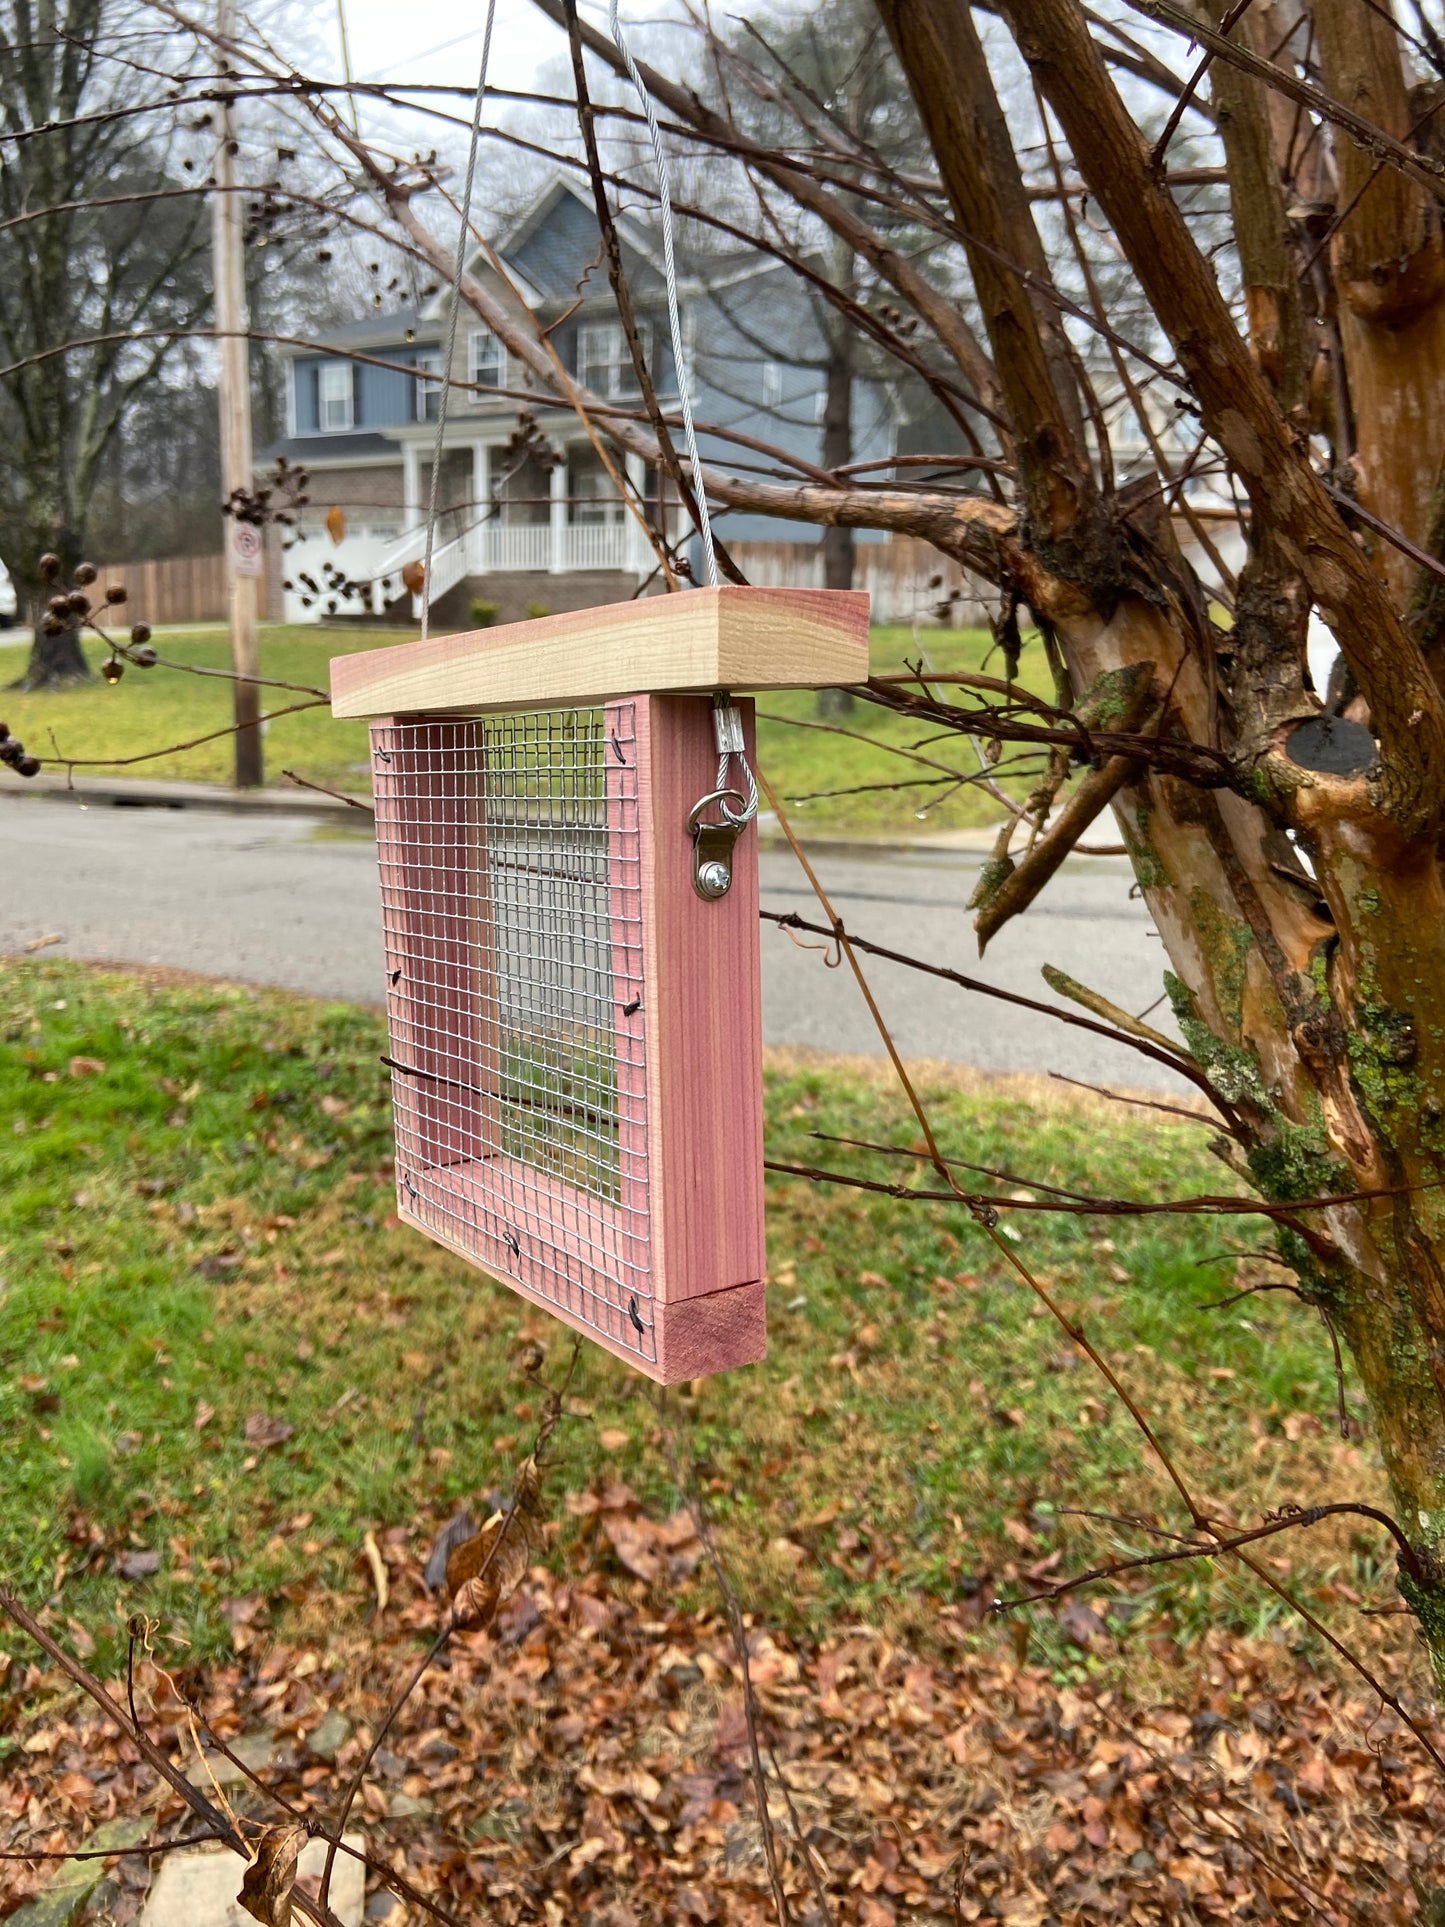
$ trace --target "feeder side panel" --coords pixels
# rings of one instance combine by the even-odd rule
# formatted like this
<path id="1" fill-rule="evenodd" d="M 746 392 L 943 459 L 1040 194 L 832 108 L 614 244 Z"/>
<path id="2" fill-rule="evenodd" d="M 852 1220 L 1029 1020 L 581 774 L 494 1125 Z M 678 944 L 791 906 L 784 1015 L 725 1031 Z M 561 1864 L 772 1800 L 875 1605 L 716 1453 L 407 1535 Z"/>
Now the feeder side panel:
<path id="1" fill-rule="evenodd" d="M 639 704 L 651 833 L 643 843 L 650 882 L 643 901 L 651 948 L 650 1136 L 658 1294 L 665 1306 L 757 1283 L 765 1273 L 761 1079 L 761 1012 L 756 824 L 747 826 L 732 849 L 733 882 L 726 897 L 707 902 L 693 888 L 694 849 L 686 826 L 692 806 L 715 788 L 718 762 L 709 697 L 652 696 Z M 748 758 L 755 758 L 753 703 L 740 701 Z"/>

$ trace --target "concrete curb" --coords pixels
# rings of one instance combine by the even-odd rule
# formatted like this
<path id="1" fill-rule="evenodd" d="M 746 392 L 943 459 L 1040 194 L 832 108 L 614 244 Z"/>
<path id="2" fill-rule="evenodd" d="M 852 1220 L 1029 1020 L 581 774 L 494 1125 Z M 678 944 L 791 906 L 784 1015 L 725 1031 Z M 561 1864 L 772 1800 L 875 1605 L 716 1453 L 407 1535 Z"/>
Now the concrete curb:
<path id="1" fill-rule="evenodd" d="M 78 775 L 67 780 L 65 774 L 43 771 L 27 781 L 0 774 L 0 800 L 14 798 L 42 799 L 87 807 L 221 811 L 250 816 L 300 815 L 321 823 L 345 823 L 359 833 L 369 828 L 369 810 L 300 787 L 240 791 L 206 783 L 171 780 Z M 894 854 L 981 854 L 993 847 L 998 825 L 918 837 L 816 835 L 795 824 L 804 847 L 813 852 L 867 859 Z M 770 811 L 758 816 L 759 842 L 771 853 L 789 847 Z"/>
<path id="2" fill-rule="evenodd" d="M 262 817 L 279 814 L 301 815 L 321 820 L 344 820 L 360 828 L 369 824 L 369 810 L 302 788 L 269 788 L 253 791 L 240 791 L 206 783 L 97 776 L 67 776 L 43 770 L 30 780 L 0 777 L 0 798 L 44 799 L 88 807 L 181 810 L 216 810 Z"/>

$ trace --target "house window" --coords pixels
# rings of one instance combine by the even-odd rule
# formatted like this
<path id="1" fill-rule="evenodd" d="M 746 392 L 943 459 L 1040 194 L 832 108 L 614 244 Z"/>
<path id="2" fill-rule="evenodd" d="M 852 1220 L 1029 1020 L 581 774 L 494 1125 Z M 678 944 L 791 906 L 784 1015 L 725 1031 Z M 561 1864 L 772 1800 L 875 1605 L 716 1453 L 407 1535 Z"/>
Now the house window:
<path id="1" fill-rule="evenodd" d="M 577 376 L 580 383 L 606 398 L 636 392 L 636 379 L 624 332 L 620 323 L 585 323 L 578 329 Z M 645 359 L 650 360 L 651 330 L 647 322 L 638 322 L 638 335 Z"/>
<path id="2" fill-rule="evenodd" d="M 499 388 L 506 385 L 507 355 L 503 344 L 490 330 L 480 329 L 471 331 L 469 342 L 469 380 L 480 388 Z M 492 399 L 487 395 L 474 392 L 471 397 L 472 405 L 480 405 Z"/>
<path id="3" fill-rule="evenodd" d="M 438 418 L 441 390 L 441 357 L 439 353 L 430 352 L 416 355 L 413 364 L 417 371 L 413 398 L 414 420 L 435 422 Z"/>
<path id="4" fill-rule="evenodd" d="M 321 363 L 318 372 L 318 414 L 320 431 L 326 433 L 351 430 L 354 418 L 354 382 L 352 364 L 342 361 Z"/>

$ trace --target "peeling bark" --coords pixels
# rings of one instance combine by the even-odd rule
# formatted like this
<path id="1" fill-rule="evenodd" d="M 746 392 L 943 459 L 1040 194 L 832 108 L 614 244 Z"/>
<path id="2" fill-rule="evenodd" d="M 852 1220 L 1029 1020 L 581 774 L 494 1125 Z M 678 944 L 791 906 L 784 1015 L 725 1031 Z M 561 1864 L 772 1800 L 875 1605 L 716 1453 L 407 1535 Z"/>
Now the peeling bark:
<path id="1" fill-rule="evenodd" d="M 1432 494 L 1445 450 L 1445 251 L 1439 198 L 1347 139 L 1337 143 L 1339 230 L 1331 245 L 1335 283 L 1341 295 L 1340 329 L 1356 424 L 1356 485 L 1361 501 L 1417 543 L 1425 538 Z M 1324 80 L 1332 93 L 1403 142 L 1430 125 L 1433 103 L 1427 98 L 1420 113 L 1412 107 L 1399 38 L 1383 14 L 1352 0 L 1316 0 L 1313 16 Z M 1375 558 L 1398 603 L 1406 595 L 1413 570 L 1408 557 L 1381 543 Z"/>

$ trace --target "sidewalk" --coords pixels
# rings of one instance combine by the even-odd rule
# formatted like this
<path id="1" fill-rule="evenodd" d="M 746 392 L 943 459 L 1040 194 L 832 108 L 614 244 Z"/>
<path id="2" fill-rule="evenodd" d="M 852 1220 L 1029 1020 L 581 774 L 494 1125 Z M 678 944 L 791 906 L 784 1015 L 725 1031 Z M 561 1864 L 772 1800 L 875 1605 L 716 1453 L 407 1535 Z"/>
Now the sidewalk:
<path id="1" fill-rule="evenodd" d="M 0 771 L 0 799 L 21 798 L 40 799 L 91 807 L 222 811 L 247 815 L 301 814 L 318 820 L 341 819 L 361 828 L 370 824 L 369 806 L 359 808 L 317 792 L 290 786 L 244 791 L 201 782 L 103 776 L 67 775 L 44 769 L 28 781 Z"/>
<path id="2" fill-rule="evenodd" d="M 157 624 L 151 626 L 154 637 L 160 638 L 171 635 L 228 634 L 229 624 L 222 620 L 204 620 L 192 622 Z M 29 648 L 33 641 L 33 630 L 28 626 L 16 626 L 0 632 L 0 648 L 13 646 Z"/>
<path id="3" fill-rule="evenodd" d="M 317 792 L 290 786 L 241 791 L 207 783 L 117 776 L 75 776 L 44 770 L 26 782 L 0 771 L 0 800 L 19 796 L 91 807 L 219 811 L 264 817 L 280 814 L 302 815 L 320 822 L 344 822 L 357 832 L 369 826 L 369 807 L 359 807 Z M 892 852 L 981 853 L 991 849 L 997 834 L 997 825 L 919 836 L 869 837 L 811 833 L 806 824 L 794 826 L 806 848 L 841 855 L 876 856 Z M 760 842 L 771 849 L 788 847 L 771 812 L 762 811 L 758 819 Z"/>

